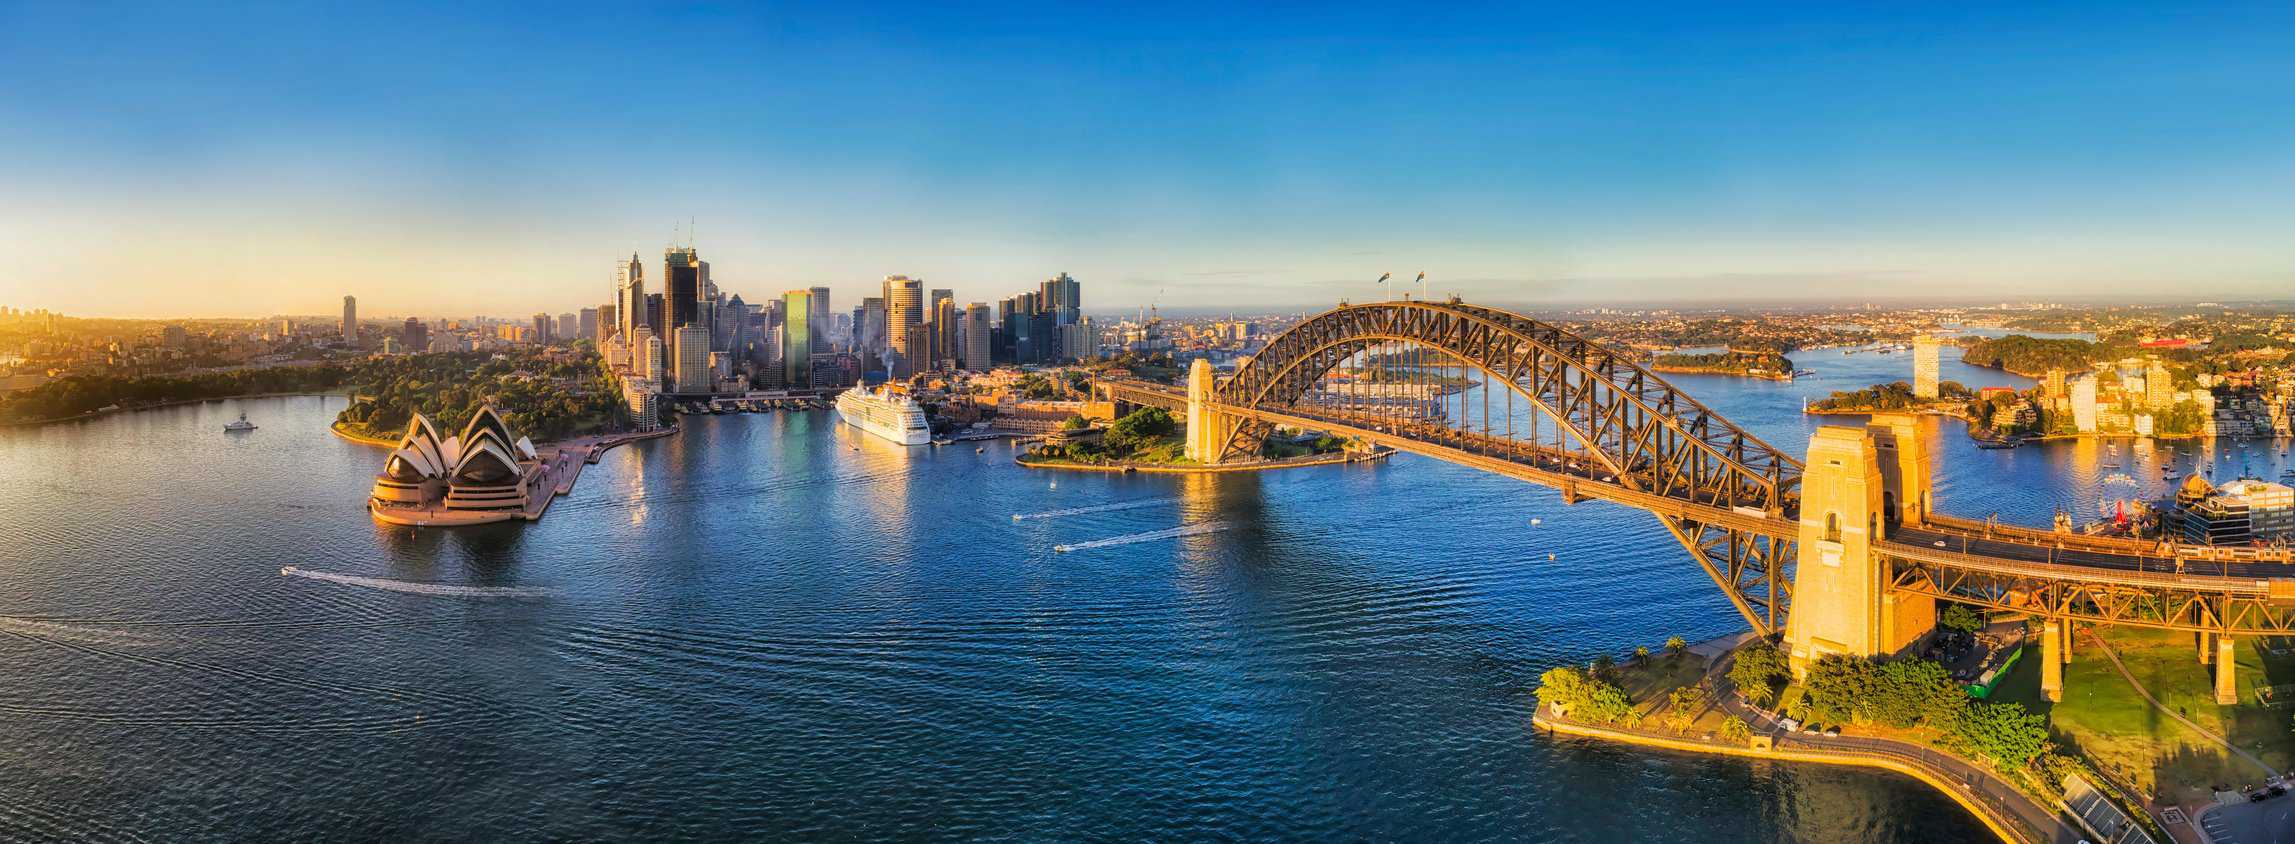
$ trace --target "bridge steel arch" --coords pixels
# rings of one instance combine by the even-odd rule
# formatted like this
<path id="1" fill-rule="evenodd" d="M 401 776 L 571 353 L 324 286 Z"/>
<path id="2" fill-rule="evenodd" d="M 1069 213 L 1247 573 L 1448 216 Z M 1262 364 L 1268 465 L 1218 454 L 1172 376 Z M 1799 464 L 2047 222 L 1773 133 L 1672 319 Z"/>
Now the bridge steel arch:
<path id="1" fill-rule="evenodd" d="M 1414 344 L 1481 371 L 1491 384 L 1503 385 L 1568 431 L 1582 457 L 1599 463 L 1619 487 L 1692 505 L 1677 513 L 1653 513 L 1728 596 L 1753 628 L 1764 635 L 1784 629 L 1791 587 L 1787 564 L 1795 558 L 1795 536 L 1790 530 L 1750 529 L 1745 524 L 1786 525 L 1797 517 L 1802 462 L 1728 421 L 1635 362 L 1563 329 L 1504 311 L 1449 302 L 1393 301 L 1340 307 L 1304 321 L 1272 339 L 1262 351 L 1216 388 L 1216 401 L 1229 408 L 1294 408 L 1331 370 L 1356 355 L 1386 344 Z M 1266 431 L 1265 421 L 1244 420 L 1221 457 L 1246 453 Z M 1699 518 L 1699 511 L 1736 518 Z"/>

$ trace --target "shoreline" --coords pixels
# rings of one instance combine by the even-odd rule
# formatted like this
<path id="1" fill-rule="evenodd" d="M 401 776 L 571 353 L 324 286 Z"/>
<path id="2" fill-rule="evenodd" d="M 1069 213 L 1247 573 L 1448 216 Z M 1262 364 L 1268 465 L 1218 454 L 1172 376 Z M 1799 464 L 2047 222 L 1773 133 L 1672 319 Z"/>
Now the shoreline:
<path id="1" fill-rule="evenodd" d="M 1796 379 L 1790 375 L 1770 375 L 1728 370 L 1704 369 L 1652 365 L 1647 367 L 1651 372 L 1663 374 L 1689 374 L 1744 378 L 1782 383 L 1790 383 Z"/>
<path id="2" fill-rule="evenodd" d="M 1341 453 L 1247 463 L 1200 465 L 1149 464 L 1131 463 L 1092 464 L 1068 462 L 1029 462 L 1027 453 L 1015 456 L 1014 462 L 1026 468 L 1121 473 L 1199 474 L 1231 472 L 1261 471 L 1348 464 L 1383 460 L 1395 453 L 1392 449 L 1365 455 L 1352 455 Z"/>
<path id="3" fill-rule="evenodd" d="M 1553 733 L 1693 754 L 1871 768 L 1891 771 L 1914 778 L 1961 806 L 2003 841 L 2013 844 L 2027 840 L 2016 836 L 2009 827 L 2014 821 L 1996 814 L 1993 808 L 1972 799 L 1963 791 L 1965 786 L 1956 787 L 1943 776 L 1924 767 L 1882 755 L 1864 755 L 1846 752 L 1816 752 L 1710 744 L 1685 738 L 1672 738 L 1636 733 L 1548 718 L 1541 707 L 1532 717 L 1532 724 Z"/>
<path id="4" fill-rule="evenodd" d="M 123 406 L 108 410 L 100 409 L 77 415 L 37 420 L 31 420 L 0 423 L 0 427 L 11 428 L 20 427 L 27 428 L 69 422 L 94 420 L 117 414 L 160 409 L 219 401 L 269 398 L 314 397 L 324 398 L 341 396 L 341 393 L 304 391 L 296 391 L 240 394 L 201 398 L 172 400 L 132 407 Z"/>
<path id="5" fill-rule="evenodd" d="M 396 440 L 370 437 L 352 433 L 345 430 L 344 423 L 338 420 L 330 423 L 329 429 L 339 438 L 358 444 L 382 448 L 394 448 L 397 444 Z"/>

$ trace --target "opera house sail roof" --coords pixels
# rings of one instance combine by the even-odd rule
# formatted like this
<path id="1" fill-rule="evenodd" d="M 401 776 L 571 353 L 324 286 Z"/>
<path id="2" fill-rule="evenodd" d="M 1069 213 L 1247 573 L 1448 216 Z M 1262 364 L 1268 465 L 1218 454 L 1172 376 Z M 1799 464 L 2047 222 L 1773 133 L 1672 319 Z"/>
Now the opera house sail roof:
<path id="1" fill-rule="evenodd" d="M 378 518 L 415 524 L 472 524 L 524 516 L 540 461 L 531 440 L 515 435 L 501 414 L 491 406 L 480 407 L 457 437 L 441 439 L 435 422 L 417 413 L 377 474 L 369 506 Z"/>

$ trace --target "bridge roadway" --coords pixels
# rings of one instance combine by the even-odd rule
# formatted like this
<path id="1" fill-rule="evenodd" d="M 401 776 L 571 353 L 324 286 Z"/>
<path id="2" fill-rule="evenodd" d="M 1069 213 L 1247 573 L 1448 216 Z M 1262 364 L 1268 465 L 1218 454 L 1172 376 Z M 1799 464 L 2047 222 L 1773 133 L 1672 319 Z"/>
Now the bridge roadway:
<path id="1" fill-rule="evenodd" d="M 2271 595 L 2273 580 L 2295 592 L 2295 569 L 2283 562 L 2238 558 L 2196 546 L 2170 545 L 2171 554 L 2142 553 L 2134 549 L 2157 549 L 2159 545 L 2133 540 L 2067 535 L 1943 516 L 1932 527 L 1894 527 L 1875 551 L 1899 560 L 2002 577 L 2203 593 L 2256 600 Z M 1220 405 L 1220 413 L 1285 427 L 1321 430 L 1561 489 L 1567 496 L 1599 498 L 1664 515 L 1785 539 L 1798 539 L 1797 517 L 1720 507 L 1629 487 L 1583 453 L 1557 450 L 1509 438 L 1470 433 L 1443 425 L 1307 407 L 1270 409 Z M 1116 400 L 1185 412 L 1186 397 L 1174 388 L 1142 381 L 1108 379 L 1100 382 Z"/>

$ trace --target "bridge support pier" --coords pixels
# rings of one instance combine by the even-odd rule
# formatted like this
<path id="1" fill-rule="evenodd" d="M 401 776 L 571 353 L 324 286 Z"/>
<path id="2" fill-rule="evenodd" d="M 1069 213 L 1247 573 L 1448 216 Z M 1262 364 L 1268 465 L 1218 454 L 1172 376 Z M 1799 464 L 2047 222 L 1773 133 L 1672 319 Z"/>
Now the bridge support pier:
<path id="1" fill-rule="evenodd" d="M 2042 634 L 2041 689 L 2046 700 L 2053 702 L 2061 702 L 2063 689 L 2063 666 L 2068 660 L 2064 651 L 2064 644 L 2069 624 L 2053 619 L 2046 619 L 2043 624 Z"/>
<path id="2" fill-rule="evenodd" d="M 2198 664 L 2210 666 L 2215 645 L 2213 634 L 2205 630 L 2196 632 Z"/>
<path id="3" fill-rule="evenodd" d="M 1218 464 L 1239 423 L 1235 418 L 1216 409 L 1215 400 L 1217 381 L 1209 361 L 1198 357 L 1190 366 L 1187 385 L 1186 433 L 1184 457 L 1199 464 Z"/>
<path id="4" fill-rule="evenodd" d="M 2062 626 L 2062 639 L 2060 648 L 2063 664 L 2070 664 L 2073 659 L 2074 637 L 2074 624 L 2070 619 L 2066 619 Z"/>
<path id="5" fill-rule="evenodd" d="M 1928 596 L 1890 592 L 1890 566 L 1872 547 L 1885 537 L 1890 485 L 1885 481 L 1879 437 L 1890 438 L 1892 463 L 1918 443 L 1907 436 L 1900 446 L 1896 431 L 1880 425 L 1864 429 L 1824 425 L 1812 436 L 1804 471 L 1792 608 L 1787 624 L 1788 660 L 1796 677 L 1805 677 L 1808 667 L 1828 653 L 1864 657 L 1897 653 L 1933 628 L 1936 602 Z M 1901 476 L 1902 469 L 1894 466 L 1885 474 Z"/>
<path id="6" fill-rule="evenodd" d="M 2228 635 L 2216 635 L 2216 640 L 2214 688 L 2216 703 L 2220 705 L 2233 705 L 2238 703 L 2235 673 L 2235 661 L 2234 638 Z"/>

